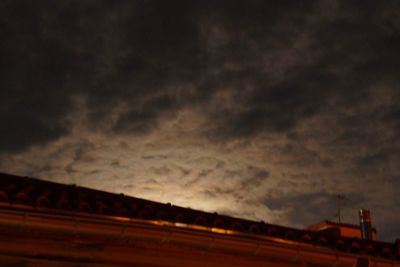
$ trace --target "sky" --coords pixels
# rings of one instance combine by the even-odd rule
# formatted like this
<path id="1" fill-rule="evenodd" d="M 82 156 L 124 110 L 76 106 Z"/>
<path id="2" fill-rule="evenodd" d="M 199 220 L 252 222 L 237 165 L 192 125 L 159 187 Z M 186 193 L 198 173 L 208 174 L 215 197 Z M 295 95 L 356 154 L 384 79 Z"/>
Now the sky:
<path id="1" fill-rule="evenodd" d="M 358 208 L 369 208 L 379 239 L 392 242 L 400 236 L 400 198 L 397 194 L 400 183 L 400 44 L 400 1 L 334 0 L 298 1 L 223 0 L 219 1 L 110 1 L 78 0 L 52 1 L 0 0 L 0 171 L 7 173 L 94 188 L 221 214 L 301 228 L 326 219 L 337 220 L 337 194 L 343 195 L 341 215 L 343 221 L 358 225 Z"/>

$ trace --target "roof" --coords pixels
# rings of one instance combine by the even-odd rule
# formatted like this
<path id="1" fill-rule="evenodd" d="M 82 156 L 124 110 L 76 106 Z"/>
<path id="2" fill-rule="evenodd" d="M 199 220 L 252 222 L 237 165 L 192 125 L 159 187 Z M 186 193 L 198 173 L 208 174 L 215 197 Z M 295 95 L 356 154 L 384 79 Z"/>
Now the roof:
<path id="1" fill-rule="evenodd" d="M 347 223 L 330 221 L 329 220 L 325 220 L 318 223 L 307 227 L 307 229 L 314 230 L 318 230 L 322 227 L 330 226 L 331 227 L 343 227 L 355 229 L 360 229 L 360 226 L 355 224 L 351 224 Z M 374 232 L 376 232 L 376 228 L 372 227 L 371 230 Z"/>
<path id="2" fill-rule="evenodd" d="M 27 177 L 23 177 L 0 173 L 0 208 L 7 209 L 30 209 L 53 214 L 81 214 L 97 216 L 115 216 L 148 220 L 156 220 L 194 225 L 219 229 L 232 230 L 242 234 L 274 237 L 301 243 L 305 243 L 351 253 L 380 257 L 396 260 L 400 260 L 400 239 L 393 243 L 357 239 L 331 235 L 321 232 L 291 228 L 267 223 L 236 218 L 215 213 L 210 213 L 177 206 L 169 204 L 165 204 L 119 194 L 115 194 L 73 185 L 66 185 Z"/>

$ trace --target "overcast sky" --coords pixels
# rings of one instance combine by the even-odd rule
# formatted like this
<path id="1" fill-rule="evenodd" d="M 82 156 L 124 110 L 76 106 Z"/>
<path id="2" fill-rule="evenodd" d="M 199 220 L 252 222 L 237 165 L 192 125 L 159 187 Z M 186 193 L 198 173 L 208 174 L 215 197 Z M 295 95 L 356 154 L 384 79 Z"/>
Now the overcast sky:
<path id="1" fill-rule="evenodd" d="M 296 227 L 304 227 L 325 219 L 336 220 L 336 194 L 346 195 L 342 212 L 344 221 L 357 224 L 358 208 L 369 208 L 380 239 L 391 241 L 400 236 L 400 140 L 400 1 L 338 1 L 332 0 L 310 1 L 232 1 L 38 1 L 0 0 L 0 171 L 70 184 L 75 184 L 213 212 Z"/>

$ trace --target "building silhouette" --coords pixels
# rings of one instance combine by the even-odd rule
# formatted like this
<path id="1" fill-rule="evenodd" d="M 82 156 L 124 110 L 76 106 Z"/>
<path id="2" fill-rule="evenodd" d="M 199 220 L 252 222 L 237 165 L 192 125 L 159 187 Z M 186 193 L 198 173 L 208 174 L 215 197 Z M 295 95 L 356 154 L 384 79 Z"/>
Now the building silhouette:
<path id="1" fill-rule="evenodd" d="M 400 266 L 400 242 L 391 243 L 360 239 L 355 226 L 326 222 L 303 230 L 204 212 L 127 196 L 120 194 L 114 194 L 72 185 L 65 185 L 31 178 L 0 174 L 0 266 L 97 266 L 101 267 L 120 266 L 141 266 L 145 267 L 178 266 L 338 266 L 348 267 L 357 266 Z M 343 234 L 346 227 L 353 229 L 350 235 Z"/>

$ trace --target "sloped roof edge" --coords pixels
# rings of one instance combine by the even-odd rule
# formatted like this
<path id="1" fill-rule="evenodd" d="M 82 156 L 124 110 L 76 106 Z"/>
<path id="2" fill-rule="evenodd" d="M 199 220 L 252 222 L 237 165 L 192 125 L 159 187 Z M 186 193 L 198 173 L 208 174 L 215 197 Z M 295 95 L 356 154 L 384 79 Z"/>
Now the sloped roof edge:
<path id="1" fill-rule="evenodd" d="M 116 216 L 128 218 L 137 218 L 145 220 L 157 220 L 194 225 L 218 229 L 231 230 L 245 234 L 276 237 L 293 241 L 359 254 L 381 257 L 394 260 L 400 260 L 400 239 L 393 243 L 332 236 L 308 230 L 304 230 L 276 225 L 263 222 L 259 222 L 227 216 L 216 213 L 210 213 L 128 196 L 121 194 L 116 194 L 74 185 L 68 185 L 31 178 L 0 173 L 0 205 L 14 208 L 27 207 L 53 213 L 76 213 L 90 215 L 99 215 Z"/>

